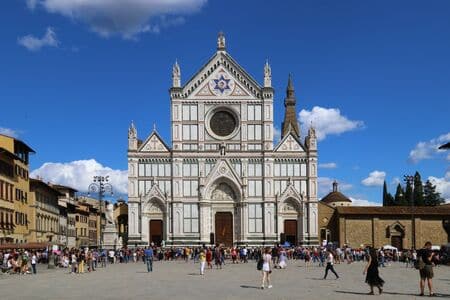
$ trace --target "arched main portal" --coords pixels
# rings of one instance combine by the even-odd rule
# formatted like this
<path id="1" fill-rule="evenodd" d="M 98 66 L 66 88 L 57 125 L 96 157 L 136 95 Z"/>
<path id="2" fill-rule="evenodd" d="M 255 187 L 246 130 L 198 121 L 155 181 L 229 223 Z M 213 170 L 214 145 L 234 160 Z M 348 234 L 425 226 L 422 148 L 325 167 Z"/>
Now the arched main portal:
<path id="1" fill-rule="evenodd" d="M 280 213 L 280 217 L 282 221 L 282 228 L 280 238 L 281 242 L 287 242 L 292 245 L 296 245 L 300 243 L 300 238 L 302 230 L 303 220 L 302 215 L 301 202 L 294 198 L 289 198 L 282 202 Z"/>
<path id="2" fill-rule="evenodd" d="M 143 222 L 144 226 L 148 229 L 146 236 L 147 236 L 148 244 L 154 243 L 155 245 L 160 246 L 162 241 L 166 239 L 165 233 L 167 224 L 166 219 L 166 207 L 161 199 L 157 198 L 151 198 L 144 207 L 143 214 L 144 219 Z"/>
<path id="3" fill-rule="evenodd" d="M 211 187 L 210 199 L 212 204 L 211 209 L 213 219 L 213 223 L 211 229 L 214 236 L 214 242 L 217 244 L 223 244 L 226 246 L 233 246 L 235 240 L 240 238 L 241 220 L 241 209 L 238 204 L 240 196 L 239 192 L 232 183 L 222 179 L 223 180 L 217 180 L 215 184 Z"/>

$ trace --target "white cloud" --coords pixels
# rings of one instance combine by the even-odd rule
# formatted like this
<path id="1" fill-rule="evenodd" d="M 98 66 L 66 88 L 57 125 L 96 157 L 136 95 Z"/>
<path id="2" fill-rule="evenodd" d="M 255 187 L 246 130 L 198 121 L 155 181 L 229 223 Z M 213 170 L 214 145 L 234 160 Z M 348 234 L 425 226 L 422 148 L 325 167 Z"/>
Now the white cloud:
<path id="1" fill-rule="evenodd" d="M 333 169 L 337 168 L 337 164 L 335 162 L 331 162 L 329 163 L 322 163 L 318 165 L 319 168 L 326 169 Z"/>
<path id="2" fill-rule="evenodd" d="M 128 170 L 117 170 L 104 166 L 96 161 L 95 159 L 90 159 L 88 160 L 81 160 L 64 163 L 57 163 L 49 162 L 45 163 L 39 168 L 31 172 L 31 177 L 39 177 L 46 181 L 53 183 L 60 184 L 72 187 L 82 192 L 86 192 L 90 183 L 92 183 L 93 177 L 97 175 L 103 176 L 110 175 L 110 182 L 114 191 L 123 194 L 127 194 L 128 174 Z"/>
<path id="3" fill-rule="evenodd" d="M 46 32 L 42 38 L 39 38 L 32 35 L 28 35 L 21 37 L 18 38 L 18 44 L 23 46 L 29 50 L 32 51 L 39 51 L 41 48 L 46 47 L 58 47 L 59 43 L 55 31 L 50 27 L 46 28 Z"/>
<path id="4" fill-rule="evenodd" d="M 379 186 L 383 185 L 384 179 L 385 181 L 386 174 L 384 171 L 380 171 L 374 170 L 376 171 L 371 172 L 368 177 L 362 180 L 361 183 L 366 186 Z"/>
<path id="5" fill-rule="evenodd" d="M 318 177 L 318 195 L 319 197 L 323 197 L 332 191 L 332 185 L 335 180 L 331 178 L 327 177 Z M 338 190 L 342 192 L 348 190 L 352 188 L 352 185 L 347 183 L 336 180 L 338 182 Z"/>
<path id="6" fill-rule="evenodd" d="M 442 198 L 443 198 L 447 201 L 445 202 L 450 202 L 450 171 L 447 171 L 445 177 L 437 178 L 439 177 L 429 176 L 428 178 L 435 186 L 436 184 L 436 191 L 440 193 Z"/>
<path id="7" fill-rule="evenodd" d="M 75 0 L 31 0 L 28 7 L 36 7 L 35 1 L 48 12 L 62 15 L 76 21 L 80 21 L 87 24 L 93 31 L 105 37 L 118 34 L 125 38 L 133 38 L 138 34 L 144 32 L 149 32 L 158 33 L 163 28 L 178 25 L 184 22 L 184 19 L 180 16 L 194 13 L 200 10 L 208 0 Z"/>
<path id="8" fill-rule="evenodd" d="M 274 132 L 274 143 L 278 143 L 281 139 L 281 131 L 278 127 L 274 126 L 273 128 Z"/>
<path id="9" fill-rule="evenodd" d="M 316 106 L 310 111 L 302 109 L 299 114 L 299 118 L 302 124 L 305 125 L 301 127 L 305 132 L 312 122 L 316 130 L 316 134 L 319 141 L 325 139 L 327 135 L 338 135 L 345 132 L 355 130 L 364 127 L 364 121 L 356 121 L 350 120 L 346 117 L 342 115 L 339 109 L 335 108 L 327 108 Z"/>
<path id="10" fill-rule="evenodd" d="M 10 128 L 0 127 L 0 134 L 6 135 L 8 136 L 15 137 L 17 138 L 19 134 L 18 131 Z"/>
<path id="11" fill-rule="evenodd" d="M 445 143 L 450 142 L 450 132 L 430 140 L 426 142 L 420 142 L 416 145 L 414 149 L 410 151 L 409 156 L 409 161 L 413 163 L 417 163 L 422 160 L 426 159 L 430 159 L 434 157 L 440 153 L 444 153 L 445 150 L 439 150 L 438 147 Z M 447 156 L 447 160 L 449 160 L 449 156 Z"/>
<path id="12" fill-rule="evenodd" d="M 352 206 L 382 206 L 382 204 L 378 202 L 375 202 L 363 199 L 350 197 L 349 198 L 352 202 Z"/>
<path id="13" fill-rule="evenodd" d="M 34 10 L 36 7 L 38 3 L 37 0 L 26 0 L 26 4 L 27 6 L 30 10 Z"/>
<path id="14" fill-rule="evenodd" d="M 397 186 L 401 181 L 399 177 L 394 177 L 391 182 L 391 185 L 393 185 Z"/>

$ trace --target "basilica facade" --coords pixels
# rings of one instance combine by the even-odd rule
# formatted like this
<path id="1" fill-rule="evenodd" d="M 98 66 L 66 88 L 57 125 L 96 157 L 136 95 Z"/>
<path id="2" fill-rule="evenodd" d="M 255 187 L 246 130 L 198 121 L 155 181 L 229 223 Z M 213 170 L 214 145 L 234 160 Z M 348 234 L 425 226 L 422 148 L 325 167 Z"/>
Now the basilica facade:
<path id="1" fill-rule="evenodd" d="M 285 115 L 281 128 L 281 140 L 274 145 L 274 91 L 272 87 L 271 68 L 267 61 L 263 69 L 263 84 L 259 83 L 236 62 L 227 51 L 224 34 L 219 34 L 215 53 L 192 78 L 182 84 L 180 67 L 177 62 L 173 65 L 170 93 L 171 143 L 165 142 L 154 128 L 144 141 L 139 139 L 135 125 L 131 124 L 128 134 L 128 192 L 129 212 L 128 216 L 129 246 L 146 245 L 150 243 L 170 245 L 196 245 L 216 243 L 227 245 L 271 245 L 277 242 L 306 245 L 318 245 L 317 160 L 317 142 L 314 128 L 310 127 L 303 138 L 297 119 L 295 94 L 292 80 L 290 76 L 284 101 Z"/>

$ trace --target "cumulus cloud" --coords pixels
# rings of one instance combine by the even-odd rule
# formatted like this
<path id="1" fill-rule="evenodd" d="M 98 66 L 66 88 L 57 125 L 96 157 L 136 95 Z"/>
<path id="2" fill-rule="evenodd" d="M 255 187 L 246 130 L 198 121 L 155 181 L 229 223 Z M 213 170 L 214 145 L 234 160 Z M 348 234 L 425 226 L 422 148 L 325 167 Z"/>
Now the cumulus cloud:
<path id="1" fill-rule="evenodd" d="M 409 161 L 413 163 L 417 163 L 422 160 L 434 158 L 439 154 L 445 151 L 438 149 L 439 146 L 450 141 L 450 132 L 425 142 L 419 142 L 415 147 L 415 148 L 410 151 L 409 156 Z M 447 155 L 447 160 L 449 157 Z"/>
<path id="2" fill-rule="evenodd" d="M 382 204 L 381 203 L 367 200 L 358 198 L 349 197 L 349 198 L 352 202 L 352 205 L 355 206 L 382 206 Z"/>
<path id="3" fill-rule="evenodd" d="M 303 126 L 302 130 L 306 130 L 309 125 L 312 123 L 316 130 L 317 139 L 320 141 L 325 139 L 329 135 L 338 135 L 345 132 L 355 130 L 364 127 L 364 122 L 351 120 L 341 114 L 340 110 L 336 108 L 327 108 L 316 106 L 310 111 L 304 109 L 300 111 L 299 116 L 300 121 L 307 126 Z"/>
<path id="4" fill-rule="evenodd" d="M 63 163 L 47 162 L 37 169 L 31 172 L 31 177 L 39 177 L 48 182 L 69 186 L 83 192 L 87 192 L 89 184 L 92 183 L 93 177 L 97 175 L 102 176 L 110 176 L 110 182 L 113 186 L 114 191 L 123 194 L 127 194 L 128 174 L 128 170 L 119 170 L 104 166 L 94 159 L 90 159 L 88 160 L 81 160 Z"/>
<path id="5" fill-rule="evenodd" d="M 335 180 L 336 179 L 334 179 L 327 177 L 318 177 L 318 195 L 319 197 L 323 197 L 332 191 L 332 185 Z M 352 185 L 338 180 L 336 180 L 338 182 L 338 190 L 342 192 L 342 191 L 346 191 L 352 188 Z"/>
<path id="6" fill-rule="evenodd" d="M 371 172 L 368 177 L 362 180 L 361 183 L 366 186 L 379 186 L 383 185 L 386 176 L 386 172 L 382 171 L 374 170 L 376 171 Z"/>
<path id="7" fill-rule="evenodd" d="M 450 171 L 447 171 L 445 177 L 440 177 L 442 178 L 431 176 L 427 178 L 435 185 L 436 185 L 436 191 L 440 193 L 442 198 L 443 197 L 446 201 L 446 202 L 450 202 Z"/>
<path id="8" fill-rule="evenodd" d="M 391 182 L 391 185 L 395 185 L 395 186 L 399 184 L 401 181 L 399 177 L 394 177 Z"/>
<path id="9" fill-rule="evenodd" d="M 194 13 L 200 10 L 205 4 L 207 0 L 106 0 L 27 0 L 28 7 L 33 8 L 40 6 L 50 13 L 60 14 L 73 20 L 82 22 L 88 25 L 90 29 L 102 36 L 107 37 L 113 35 L 118 34 L 125 38 L 133 38 L 138 34 L 144 32 L 149 32 L 158 33 L 163 28 L 181 24 L 185 21 L 182 16 Z"/>
<path id="10" fill-rule="evenodd" d="M 31 51 L 39 51 L 41 48 L 46 47 L 58 47 L 59 43 L 55 31 L 50 27 L 46 28 L 46 32 L 43 37 L 39 38 L 32 35 L 28 35 L 21 37 L 18 38 L 18 44 L 26 48 Z"/>
<path id="11" fill-rule="evenodd" d="M 16 137 L 16 139 L 19 135 L 18 131 L 13 129 L 4 127 L 0 127 L 0 134 L 7 135 L 7 136 Z"/>
<path id="12" fill-rule="evenodd" d="M 337 164 L 335 162 L 331 162 L 329 163 L 322 163 L 318 165 L 319 168 L 326 169 L 333 169 L 337 168 Z"/>
<path id="13" fill-rule="evenodd" d="M 279 128 L 275 126 L 273 127 L 274 133 L 274 142 L 277 143 L 281 140 L 281 132 L 280 128 Z"/>
<path id="14" fill-rule="evenodd" d="M 26 0 L 26 4 L 27 6 L 30 10 L 34 10 L 36 7 L 38 2 L 36 1 L 38 0 Z"/>

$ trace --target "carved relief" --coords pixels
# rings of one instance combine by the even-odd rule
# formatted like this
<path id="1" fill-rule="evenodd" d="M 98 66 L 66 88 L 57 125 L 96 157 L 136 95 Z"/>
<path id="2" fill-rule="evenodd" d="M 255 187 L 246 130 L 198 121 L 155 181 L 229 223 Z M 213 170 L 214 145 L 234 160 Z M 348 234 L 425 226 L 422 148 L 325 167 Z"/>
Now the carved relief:
<path id="1" fill-rule="evenodd" d="M 236 198 L 235 192 L 233 190 L 228 184 L 224 183 L 219 183 L 221 184 L 217 185 L 212 193 L 212 199 L 217 200 L 230 201 L 234 201 Z"/>

